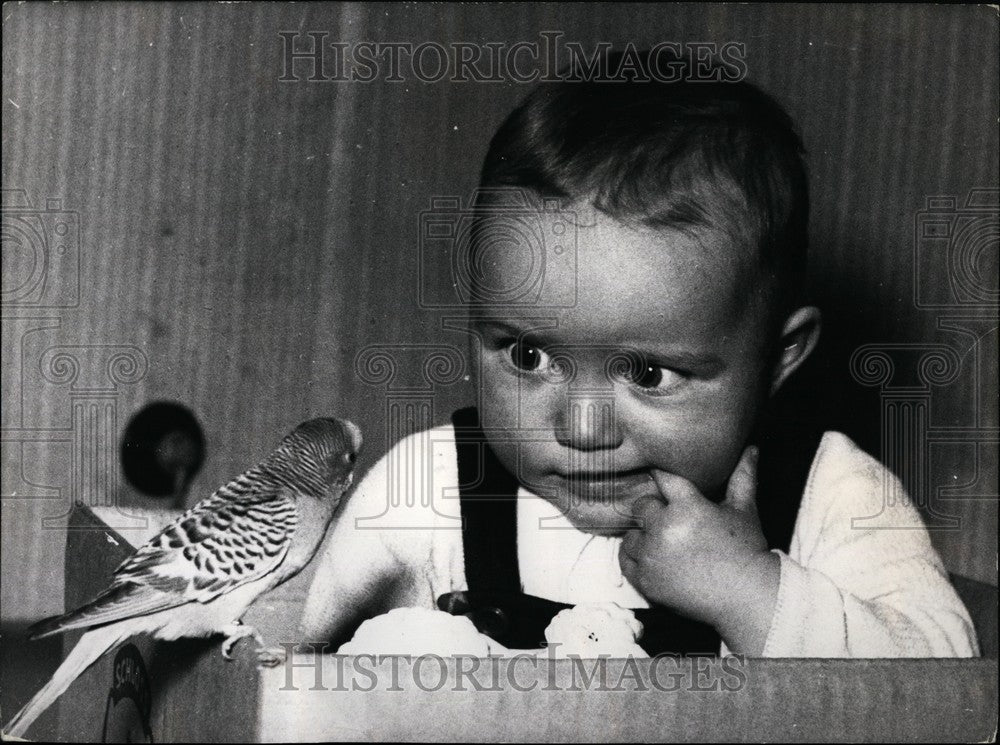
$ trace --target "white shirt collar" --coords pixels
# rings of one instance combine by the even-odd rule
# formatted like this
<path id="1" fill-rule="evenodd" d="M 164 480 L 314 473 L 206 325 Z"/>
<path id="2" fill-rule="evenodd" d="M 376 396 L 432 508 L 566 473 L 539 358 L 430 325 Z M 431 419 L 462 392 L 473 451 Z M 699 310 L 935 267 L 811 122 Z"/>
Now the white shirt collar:
<path id="1" fill-rule="evenodd" d="M 524 592 L 538 597 L 574 605 L 599 602 L 614 602 L 625 608 L 644 608 L 650 605 L 622 575 L 617 558 L 622 538 L 591 535 L 578 530 L 553 504 L 521 487 L 518 492 L 517 515 L 517 545 L 520 576 Z"/>

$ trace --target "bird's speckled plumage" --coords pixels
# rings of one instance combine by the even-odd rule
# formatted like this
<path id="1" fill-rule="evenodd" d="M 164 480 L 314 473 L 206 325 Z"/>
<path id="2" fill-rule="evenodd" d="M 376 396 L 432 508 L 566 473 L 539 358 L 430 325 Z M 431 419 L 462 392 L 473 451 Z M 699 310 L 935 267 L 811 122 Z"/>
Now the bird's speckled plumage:
<path id="1" fill-rule="evenodd" d="M 140 632 L 167 639 L 225 633 L 224 655 L 237 638 L 257 632 L 239 624 L 239 619 L 256 598 L 300 571 L 314 555 L 340 501 L 352 482 L 353 465 L 361 444 L 361 434 L 353 423 L 332 419 L 314 419 L 300 425 L 265 459 L 194 506 L 141 547 L 115 570 L 109 588 L 80 609 L 38 623 L 29 630 L 33 639 L 80 627 L 89 629 L 47 685 L 13 718 L 4 731 L 18 737 L 87 667 L 118 642 Z"/>

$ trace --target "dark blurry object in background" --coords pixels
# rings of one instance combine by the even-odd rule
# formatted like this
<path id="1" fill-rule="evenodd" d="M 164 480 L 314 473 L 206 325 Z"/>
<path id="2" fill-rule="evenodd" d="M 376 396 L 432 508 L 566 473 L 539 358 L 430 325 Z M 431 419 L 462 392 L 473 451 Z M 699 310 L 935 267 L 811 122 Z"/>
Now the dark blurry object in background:
<path id="1" fill-rule="evenodd" d="M 134 415 L 126 427 L 121 446 L 121 462 L 126 479 L 136 489 L 146 495 L 159 498 L 169 498 L 169 507 L 183 507 L 188 486 L 204 460 L 205 441 L 201 428 L 192 412 L 180 404 L 166 401 L 149 404 Z"/>

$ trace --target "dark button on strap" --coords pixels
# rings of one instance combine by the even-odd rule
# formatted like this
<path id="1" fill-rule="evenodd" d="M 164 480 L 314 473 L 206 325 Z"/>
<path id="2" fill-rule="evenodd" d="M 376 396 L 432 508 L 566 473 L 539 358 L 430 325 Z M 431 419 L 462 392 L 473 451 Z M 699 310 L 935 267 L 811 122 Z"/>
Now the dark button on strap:
<path id="1" fill-rule="evenodd" d="M 488 606 L 472 613 L 471 617 L 477 629 L 484 634 L 498 640 L 506 634 L 510 627 L 510 623 L 508 615 L 500 608 L 493 606 Z"/>

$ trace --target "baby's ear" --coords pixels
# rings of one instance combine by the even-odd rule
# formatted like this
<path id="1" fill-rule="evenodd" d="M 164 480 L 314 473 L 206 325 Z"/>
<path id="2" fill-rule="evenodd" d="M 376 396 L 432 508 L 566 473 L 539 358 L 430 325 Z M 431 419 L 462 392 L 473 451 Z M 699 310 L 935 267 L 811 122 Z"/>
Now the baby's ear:
<path id="1" fill-rule="evenodd" d="M 772 396 L 796 369 L 807 359 L 815 347 L 819 337 L 821 326 L 821 314 L 818 308 L 810 306 L 799 308 L 790 314 L 785 321 L 779 339 L 780 349 L 772 375 L 770 392 Z"/>

